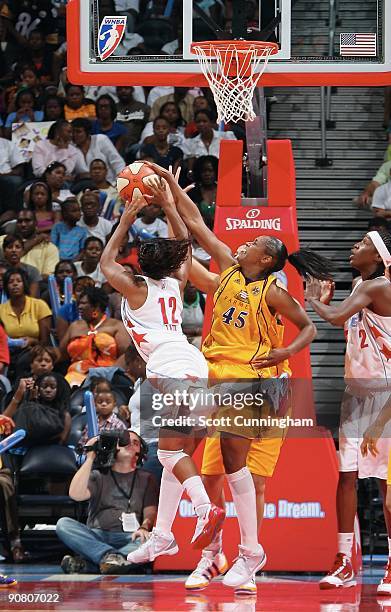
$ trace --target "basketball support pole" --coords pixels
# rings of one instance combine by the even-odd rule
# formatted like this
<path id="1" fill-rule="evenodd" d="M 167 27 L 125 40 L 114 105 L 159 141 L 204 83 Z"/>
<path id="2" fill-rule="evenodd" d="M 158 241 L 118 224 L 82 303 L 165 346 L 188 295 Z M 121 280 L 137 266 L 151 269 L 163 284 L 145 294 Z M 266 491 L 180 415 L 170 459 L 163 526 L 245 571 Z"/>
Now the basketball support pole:
<path id="1" fill-rule="evenodd" d="M 246 122 L 247 159 L 248 185 L 248 197 L 244 199 L 244 204 L 253 205 L 252 199 L 257 198 L 257 204 L 266 204 L 267 190 L 267 124 L 266 101 L 263 88 L 260 87 L 255 90 L 253 101 L 253 105 L 256 116 L 254 120 Z"/>
<path id="2" fill-rule="evenodd" d="M 248 196 L 243 203 L 251 206 L 253 202 L 249 201 L 257 197 L 258 203 L 266 204 L 267 190 L 267 153 L 266 149 L 267 133 L 266 108 L 266 103 L 263 86 L 255 89 L 253 100 L 253 106 L 257 117 L 252 121 L 246 121 L 247 161 L 248 185 Z M 235 39 L 245 39 L 247 31 L 246 3 L 239 0 L 233 0 L 232 5 L 232 34 Z"/>

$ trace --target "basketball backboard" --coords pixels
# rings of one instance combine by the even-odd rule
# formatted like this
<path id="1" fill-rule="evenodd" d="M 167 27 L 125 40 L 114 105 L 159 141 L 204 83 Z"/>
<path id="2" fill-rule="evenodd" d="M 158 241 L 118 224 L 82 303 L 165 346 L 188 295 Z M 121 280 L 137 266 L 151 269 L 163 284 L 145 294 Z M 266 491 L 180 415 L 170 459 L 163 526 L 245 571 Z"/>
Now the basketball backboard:
<path id="1" fill-rule="evenodd" d="M 205 86 L 206 82 L 197 61 L 190 52 L 191 42 L 203 40 L 224 39 L 232 37 L 232 0 L 137 0 L 125 4 L 141 11 L 135 20 L 133 12 L 115 11 L 119 0 L 69 0 L 67 7 L 68 57 L 68 75 L 71 82 L 95 85 L 146 85 Z M 245 5 L 246 38 L 263 39 L 278 42 L 279 52 L 271 58 L 261 83 L 266 86 L 333 85 L 391 85 L 391 0 L 319 0 L 315 3 L 307 0 L 245 0 L 240 4 Z M 108 29 L 114 25 L 118 31 L 111 38 L 114 50 L 110 55 L 110 43 Z M 332 8 L 339 5 L 336 23 L 334 29 Z M 117 17 L 127 17 L 126 25 Z"/>

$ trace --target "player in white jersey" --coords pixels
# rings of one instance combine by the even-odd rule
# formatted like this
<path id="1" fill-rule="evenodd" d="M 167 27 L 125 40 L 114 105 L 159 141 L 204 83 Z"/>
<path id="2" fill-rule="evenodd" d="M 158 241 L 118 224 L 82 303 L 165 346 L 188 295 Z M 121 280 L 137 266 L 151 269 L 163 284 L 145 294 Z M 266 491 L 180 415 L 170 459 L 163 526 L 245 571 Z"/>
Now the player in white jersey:
<path id="1" fill-rule="evenodd" d="M 338 551 L 332 570 L 319 582 L 322 589 L 351 586 L 356 583 L 351 560 L 354 537 L 354 521 L 357 509 L 356 479 L 361 478 L 378 477 L 385 500 L 388 458 L 391 442 L 389 434 L 382 437 L 377 444 L 378 453 L 360 453 L 364 433 L 371 428 L 389 399 L 391 392 L 391 283 L 385 272 L 391 262 L 391 235 L 387 232 L 371 231 L 353 247 L 350 263 L 362 275 L 350 296 L 338 305 L 329 305 L 332 295 L 327 287 L 320 288 L 318 299 L 308 298 L 314 309 L 323 319 L 337 326 L 345 325 L 347 341 L 345 364 L 345 378 L 346 388 L 341 409 L 341 420 L 339 436 L 339 480 L 337 492 Z M 384 504 L 385 519 L 388 531 L 390 557 L 385 576 L 378 587 L 378 594 L 391 594 L 391 515 Z"/>
<path id="2" fill-rule="evenodd" d="M 188 381 L 190 386 L 195 385 L 194 380 L 207 381 L 208 371 L 206 362 L 200 351 L 190 344 L 181 329 L 182 297 L 191 264 L 191 247 L 186 227 L 177 212 L 166 184 L 162 182 L 154 184 L 153 190 L 169 221 L 176 239 L 155 239 L 144 241 L 140 244 L 138 256 L 143 276 L 134 276 L 115 261 L 120 247 L 139 211 L 147 202 L 141 197 L 133 204 L 127 202 L 118 226 L 106 247 L 101 259 L 102 270 L 110 284 L 123 295 L 122 308 L 123 321 L 139 353 L 147 363 L 147 377 L 157 384 L 157 380 L 172 379 Z M 171 529 L 177 510 L 177 504 L 170 504 L 171 499 L 170 488 L 179 481 L 193 503 L 198 519 L 192 542 L 194 548 L 203 548 L 206 541 L 210 542 L 224 520 L 225 512 L 211 503 L 193 460 L 183 451 L 188 430 L 174 427 L 160 431 L 158 457 L 164 468 L 162 477 L 157 520 L 150 539 L 129 555 L 128 560 L 132 563 L 146 563 L 163 554 L 172 555 L 179 551 Z"/>

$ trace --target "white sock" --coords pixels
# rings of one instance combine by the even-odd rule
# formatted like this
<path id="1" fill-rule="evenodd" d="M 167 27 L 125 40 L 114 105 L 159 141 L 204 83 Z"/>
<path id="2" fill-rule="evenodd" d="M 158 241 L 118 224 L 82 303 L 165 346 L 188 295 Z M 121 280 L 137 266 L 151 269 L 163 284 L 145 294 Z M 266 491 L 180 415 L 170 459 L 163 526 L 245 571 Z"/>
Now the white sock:
<path id="1" fill-rule="evenodd" d="M 198 516 L 201 516 L 205 511 L 205 506 L 209 506 L 210 502 L 209 498 L 203 483 L 199 475 L 196 475 L 186 479 L 183 483 L 183 487 L 186 491 L 190 498 Z"/>
<path id="2" fill-rule="evenodd" d="M 257 525 L 256 496 L 255 488 L 251 474 L 247 467 L 245 467 L 234 473 L 225 475 L 226 476 L 232 495 L 235 506 L 238 519 L 241 537 L 241 543 L 245 548 L 258 553 L 261 546 L 258 541 Z"/>
<path id="3" fill-rule="evenodd" d="M 350 560 L 352 556 L 352 552 L 354 533 L 348 533 L 344 532 L 346 533 L 338 533 L 338 552 L 345 554 Z"/>
<path id="4" fill-rule="evenodd" d="M 156 524 L 156 529 L 166 534 L 171 534 L 173 524 L 183 492 L 183 486 L 175 476 L 164 467 L 162 474 L 160 489 L 158 510 Z"/>
<path id="5" fill-rule="evenodd" d="M 391 538 L 388 537 L 388 541 L 389 553 L 389 558 L 391 558 Z"/>
<path id="6" fill-rule="evenodd" d="M 204 550 L 212 552 L 215 555 L 222 552 L 222 530 L 220 529 L 215 535 L 212 541 L 211 542 Z"/>

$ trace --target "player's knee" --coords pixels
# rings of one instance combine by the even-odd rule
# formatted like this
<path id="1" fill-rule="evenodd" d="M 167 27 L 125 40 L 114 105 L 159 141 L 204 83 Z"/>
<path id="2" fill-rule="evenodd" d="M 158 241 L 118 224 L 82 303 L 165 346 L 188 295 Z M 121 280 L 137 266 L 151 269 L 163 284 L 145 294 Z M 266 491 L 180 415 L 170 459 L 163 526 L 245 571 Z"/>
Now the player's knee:
<path id="1" fill-rule="evenodd" d="M 236 452 L 237 450 L 235 446 L 231 446 L 229 439 L 225 438 L 221 438 L 221 450 L 225 472 L 229 474 L 235 473 L 241 469 L 246 466 L 246 455 Z"/>
<path id="2" fill-rule="evenodd" d="M 198 444 L 197 440 L 193 438 L 189 438 L 189 439 L 185 441 L 183 450 L 187 455 L 192 456 L 196 449 Z"/>
<path id="3" fill-rule="evenodd" d="M 245 467 L 242 462 L 238 458 L 231 455 L 227 452 L 226 453 L 222 452 L 223 460 L 225 471 L 226 473 L 231 474 L 236 472 Z"/>
<path id="4" fill-rule="evenodd" d="M 160 462 L 163 466 L 165 468 L 170 472 L 172 472 L 174 468 L 181 459 L 189 457 L 184 451 L 183 453 L 183 449 L 171 451 L 167 450 L 158 449 L 157 456 Z"/>

